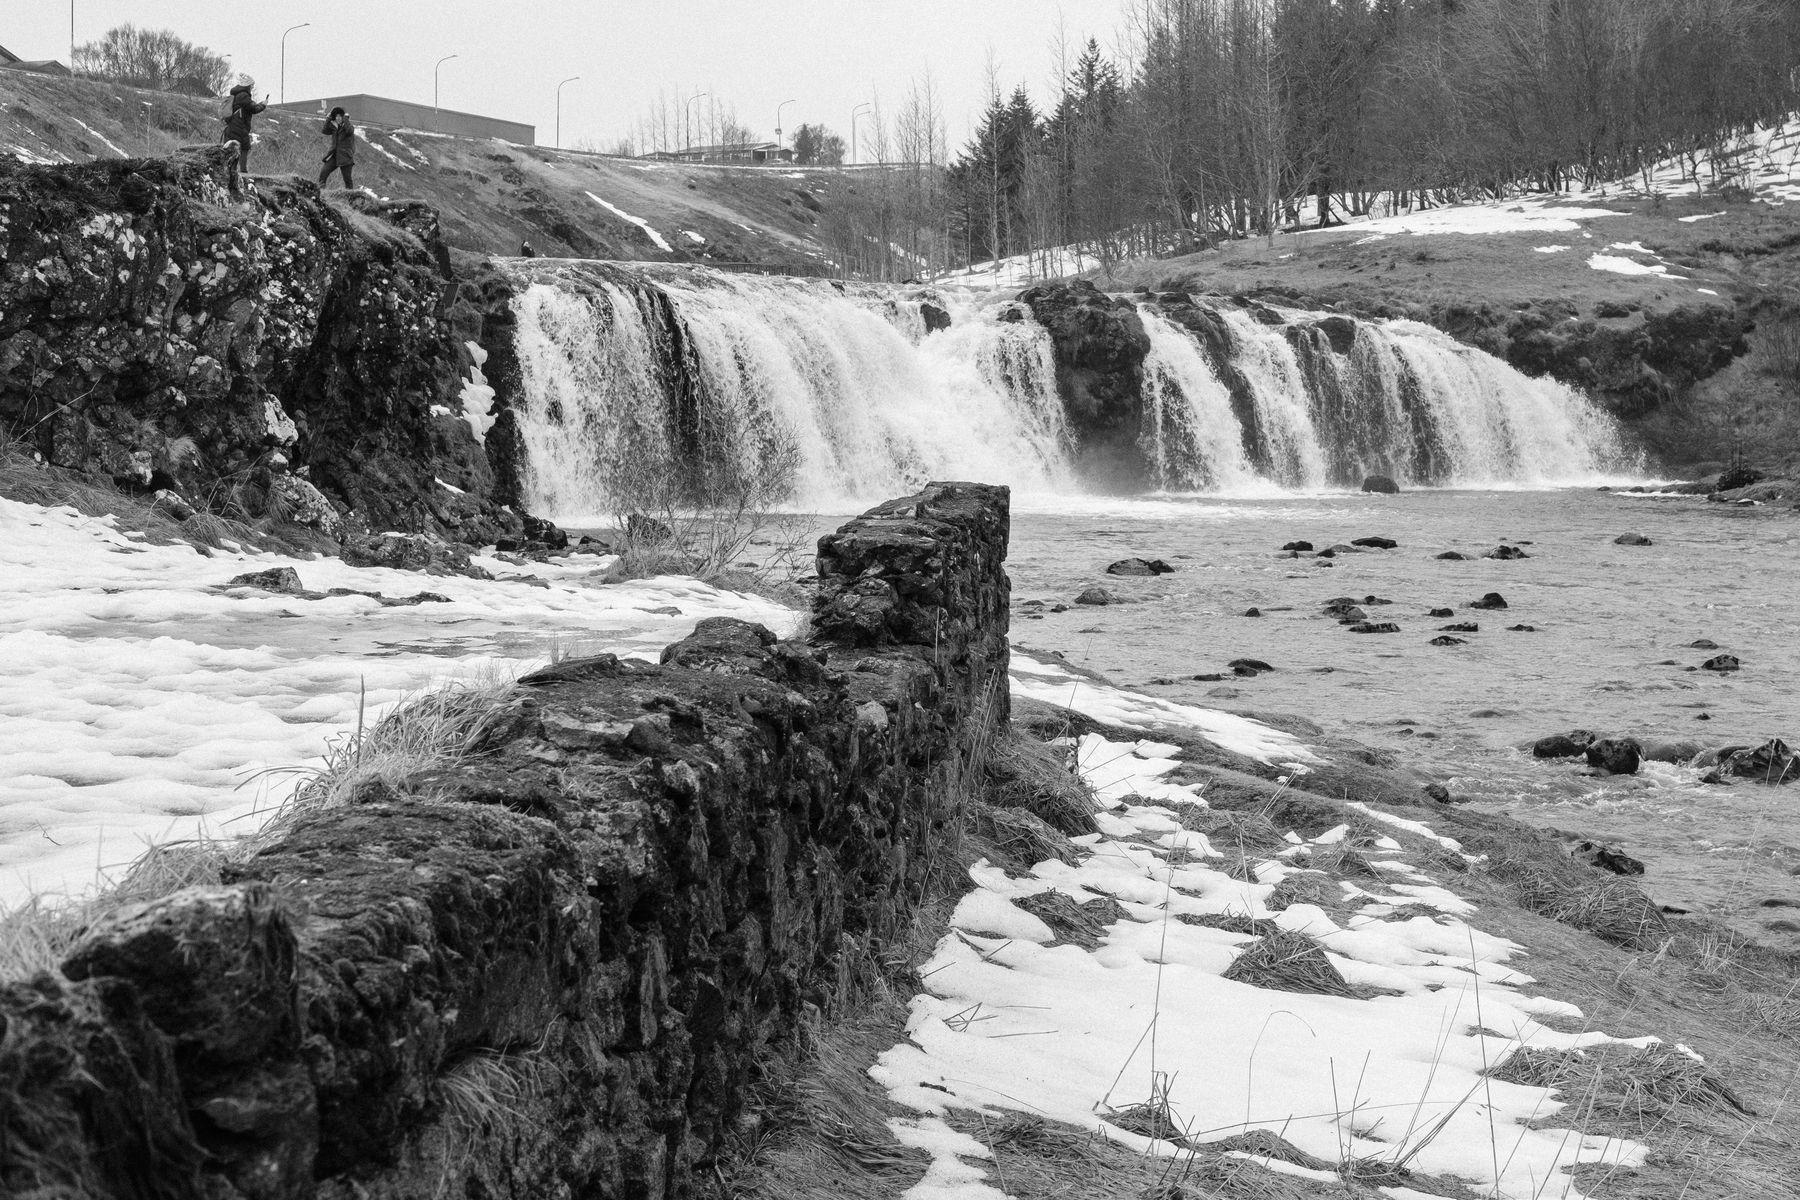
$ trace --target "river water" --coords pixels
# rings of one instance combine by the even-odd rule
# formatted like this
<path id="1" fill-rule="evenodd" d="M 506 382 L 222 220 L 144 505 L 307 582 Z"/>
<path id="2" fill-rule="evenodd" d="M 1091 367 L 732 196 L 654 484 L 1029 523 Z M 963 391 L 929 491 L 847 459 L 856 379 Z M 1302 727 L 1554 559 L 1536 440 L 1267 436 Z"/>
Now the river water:
<path id="1" fill-rule="evenodd" d="M 1395 496 L 1349 494 L 1250 500 L 1209 497 L 1052 502 L 1020 497 L 1008 566 L 1014 583 L 1016 645 L 1051 650 L 1151 695 L 1236 710 L 1296 713 L 1434 773 L 1461 800 L 1617 846 L 1648 864 L 1643 884 L 1660 903 L 1716 915 L 1772 943 L 1800 946 L 1800 786 L 1700 785 L 1700 770 L 1648 762 L 1639 777 L 1594 777 L 1580 760 L 1535 760 L 1521 744 L 1575 728 L 1711 747 L 1800 735 L 1800 611 L 1793 594 L 1800 524 L 1794 512 L 1580 489 L 1555 491 L 1411 491 Z M 1364 606 L 1371 620 L 1397 623 L 1400 633 L 1355 634 L 1321 611 L 1326 600 L 1373 595 L 1393 603 Z M 1372 535 L 1400 546 L 1325 559 L 1283 556 L 1281 546 L 1301 539 L 1321 548 Z M 1178 569 L 1156 578 L 1107 577 L 1104 566 L 1128 556 L 1161 557 Z M 1049 611 L 1091 585 L 1104 585 L 1132 603 Z M 1744 669 L 1729 676 L 1693 669 L 1718 652 L 1739 656 Z M 1431 646 L 1444 624 L 1478 622 L 1462 646 Z M 1259 658 L 1277 669 L 1249 678 L 1232 676 L 1228 662 Z M 1466 606 L 1490 591 L 1504 595 L 1506 611 L 1477 611 Z M 1509 561 L 1479 557 L 1507 540 L 1530 556 Z M 1613 544 L 1626 531 L 1650 537 L 1650 547 Z M 1466 562 L 1436 559 L 1448 549 L 1475 556 Z M 1455 609 L 1454 618 L 1429 618 L 1431 608 Z M 1689 648 L 1706 638 L 1720 650 Z"/>

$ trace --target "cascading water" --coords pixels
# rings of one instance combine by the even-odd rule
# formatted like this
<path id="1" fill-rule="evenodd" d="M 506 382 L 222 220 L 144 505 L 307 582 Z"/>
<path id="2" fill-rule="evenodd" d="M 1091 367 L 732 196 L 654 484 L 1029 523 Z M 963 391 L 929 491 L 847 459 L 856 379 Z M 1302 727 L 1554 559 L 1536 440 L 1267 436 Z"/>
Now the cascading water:
<path id="1" fill-rule="evenodd" d="M 774 473 L 791 477 L 790 499 L 816 507 L 841 507 L 905 491 L 932 477 L 1000 479 L 1033 491 L 1068 487 L 1068 433 L 1057 394 L 1049 337 L 1040 327 L 982 310 L 958 311 L 949 330 L 929 335 L 919 301 L 810 281 L 691 272 L 628 286 L 599 264 L 566 266 L 558 284 L 535 282 L 515 298 L 522 394 L 516 405 L 527 452 L 527 503 L 563 515 L 602 513 L 638 501 L 643 477 L 691 471 L 705 458 L 711 478 L 754 479 Z"/>
<path id="2" fill-rule="evenodd" d="M 1024 305 L 1013 301 L 961 299 L 813 280 L 727 275 L 700 269 L 567 262 L 524 266 L 514 302 L 520 387 L 512 406 L 525 453 L 524 500 L 533 511 L 569 518 L 645 505 L 645 488 L 674 489 L 690 500 L 728 493 L 755 502 L 842 508 L 905 491 L 934 476 L 1005 482 L 1027 493 L 1062 494 L 1081 489 L 1082 427 L 1059 394 L 1057 347 Z M 1388 474 L 1403 484 L 1442 486 L 1554 486 L 1628 474 L 1635 468 L 1611 419 L 1572 388 L 1527 376 L 1422 324 L 1364 324 L 1342 317 L 1187 301 L 1180 311 L 1147 300 L 1136 308 L 1149 342 L 1134 381 L 1141 409 L 1123 414 L 1127 450 L 1135 428 L 1143 489 L 1237 494 L 1357 486 L 1367 474 Z"/>

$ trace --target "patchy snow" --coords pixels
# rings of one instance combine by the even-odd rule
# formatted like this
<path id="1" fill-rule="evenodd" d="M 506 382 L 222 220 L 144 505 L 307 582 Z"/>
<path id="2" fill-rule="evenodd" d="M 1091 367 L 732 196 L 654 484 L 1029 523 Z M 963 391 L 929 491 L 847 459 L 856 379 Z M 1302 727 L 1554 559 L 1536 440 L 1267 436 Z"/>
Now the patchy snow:
<path id="1" fill-rule="evenodd" d="M 630 214 L 596 195 L 590 191 L 585 193 L 593 201 L 622 219 L 643 229 L 657 247 L 666 252 L 672 252 L 673 248 L 660 233 L 644 219 Z"/>
<path id="2" fill-rule="evenodd" d="M 1257 1128 L 1271 1131 L 1328 1162 L 1371 1158 L 1462 1178 L 1499 1197 L 1579 1197 L 1568 1168 L 1585 1161 L 1641 1166 L 1648 1148 L 1634 1141 L 1528 1125 L 1565 1107 L 1550 1089 L 1503 1083 L 1485 1073 L 1521 1047 L 1572 1048 L 1617 1040 L 1602 1033 L 1558 1034 L 1536 1018 L 1581 1016 L 1572 1006 L 1524 992 L 1532 979 L 1507 965 L 1523 948 L 1462 921 L 1474 908 L 1395 855 L 1398 838 L 1380 838 L 1358 849 L 1385 874 L 1418 878 L 1385 898 L 1340 881 L 1346 906 L 1269 905 L 1279 882 L 1307 868 L 1273 860 L 1255 863 L 1248 883 L 1232 847 L 1222 855 L 1158 804 L 1113 801 L 1098 834 L 1075 839 L 1084 856 L 1074 865 L 1048 860 L 1016 878 L 982 860 L 969 873 L 973 884 L 921 974 L 930 990 L 912 999 L 905 1040 L 882 1054 L 869 1074 L 916 1117 L 893 1126 L 934 1157 L 924 1182 L 906 1194 L 948 1200 L 987 1200 L 1001 1193 L 989 1178 L 987 1148 L 947 1124 L 952 1114 L 1022 1111 L 1074 1126 L 1149 1154 L 1178 1157 L 1181 1148 L 1117 1124 L 1123 1111 L 1160 1096 L 1187 1140 L 1199 1145 Z M 1225 915 L 1272 921 L 1278 929 L 1310 937 L 1363 999 L 1274 990 L 1222 976 L 1257 937 L 1203 923 Z M 1080 771 L 1103 795 L 1149 797 L 1168 787 L 1169 746 L 1088 736 L 1070 745 Z M 1093 951 L 1055 942 L 1049 926 L 1017 902 L 1052 890 L 1080 903 L 1110 896 L 1123 910 Z M 1454 845 L 1420 823 L 1365 808 L 1368 815 L 1431 843 Z M 1309 841 L 1289 836 L 1297 860 L 1332 852 L 1347 828 Z M 1155 709 L 1144 696 L 1129 704 L 1113 696 L 1101 707 Z M 1396 909 L 1421 904 L 1439 911 L 1436 917 Z"/>
<path id="3" fill-rule="evenodd" d="M 355 727 L 364 694 L 369 721 L 409 694 L 454 680 L 508 677 L 549 657 L 554 646 L 578 653 L 616 652 L 650 659 L 707 615 L 732 615 L 791 630 L 795 614 L 761 600 L 670 577 L 600 587 L 592 577 L 608 560 L 585 555 L 529 566 L 535 585 L 514 564 L 478 557 L 495 581 L 350 567 L 335 558 L 312 559 L 152 545 L 102 519 L 0 499 L 0 565 L 10 582 L 0 597 L 0 907 L 38 895 L 78 894 L 125 867 L 153 842 L 251 832 L 294 785 L 294 776 L 258 773 L 317 764 L 328 741 Z M 220 586 L 240 573 L 292 565 L 308 589 L 349 588 L 399 598 L 429 590 L 449 601 L 388 609 L 359 594 L 312 599 Z"/>
<path id="4" fill-rule="evenodd" d="M 1677 218 L 1680 223 L 1694 223 L 1727 215 L 1727 210 L 1721 210 L 1717 212 L 1698 214 Z"/>
<path id="5" fill-rule="evenodd" d="M 78 118 L 71 116 L 72 120 L 84 130 L 104 144 L 121 158 L 131 157 L 129 153 Z"/>
<path id="6" fill-rule="evenodd" d="M 1262 723 L 1230 713 L 1183 704 L 1112 687 L 1077 674 L 1052 662 L 1037 660 L 1015 651 L 1012 658 L 1011 693 L 1063 707 L 1115 726 L 1145 731 L 1165 726 L 1196 733 L 1224 749 L 1267 764 L 1282 763 L 1304 771 L 1303 763 L 1319 761 L 1317 755 L 1293 736 Z"/>
<path id="7" fill-rule="evenodd" d="M 1583 221 L 1627 214 L 1602 208 L 1551 203 L 1545 200 L 1527 200 L 1458 205 L 1416 211 L 1357 223 L 1354 228 L 1367 234 L 1376 233 L 1410 234 L 1416 236 L 1450 234 L 1488 234 L 1526 232 L 1570 232 L 1578 229 Z"/>
<path id="8" fill-rule="evenodd" d="M 1626 275 L 1652 275 L 1669 277 L 1666 265 L 1660 262 L 1652 263 L 1645 263 L 1623 256 L 1595 253 L 1588 258 L 1587 265 L 1592 269 Z"/>
<path id="9" fill-rule="evenodd" d="M 488 356 L 486 350 L 473 340 L 464 343 L 473 360 L 469 373 L 469 378 L 463 381 L 459 395 L 462 407 L 461 415 L 468 424 L 477 442 L 485 445 L 485 436 L 499 418 L 492 412 L 496 391 L 488 382 L 482 370 Z"/>
<path id="10" fill-rule="evenodd" d="M 1099 258 L 1074 246 L 1060 246 L 992 261 L 976 263 L 956 271 L 934 276 L 931 282 L 948 285 L 963 284 L 984 287 L 1018 287 L 1043 279 L 1055 279 L 1091 270 L 1101 265 Z"/>
<path id="11" fill-rule="evenodd" d="M 699 245 L 705 244 L 707 240 L 704 236 L 694 231 L 682 229 L 679 232 L 692 243 Z"/>
<path id="12" fill-rule="evenodd" d="M 423 165 L 430 165 L 431 160 L 422 152 L 416 148 L 409 145 L 397 134 L 391 132 L 386 135 L 392 143 L 411 156 Z"/>
<path id="13" fill-rule="evenodd" d="M 1697 288 L 1696 290 L 1699 294 L 1703 294 L 1713 296 L 1719 296 L 1718 292 L 1712 289 L 1706 288 Z"/>
<path id="14" fill-rule="evenodd" d="M 1559 244 L 1553 244 L 1533 248 L 1535 252 L 1549 254 L 1564 252 L 1573 248 L 1571 246 Z"/>
<path id="15" fill-rule="evenodd" d="M 404 161 L 396 155 L 383 146 L 374 138 L 366 137 L 362 139 L 362 143 L 372 149 L 402 169 L 410 171 L 415 170 L 413 165 Z"/>

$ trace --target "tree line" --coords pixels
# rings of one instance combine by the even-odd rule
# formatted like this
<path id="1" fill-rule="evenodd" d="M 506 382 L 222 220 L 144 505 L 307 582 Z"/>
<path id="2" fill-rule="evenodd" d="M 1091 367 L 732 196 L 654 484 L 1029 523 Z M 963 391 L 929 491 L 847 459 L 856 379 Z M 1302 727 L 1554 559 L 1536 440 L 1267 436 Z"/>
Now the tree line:
<path id="1" fill-rule="evenodd" d="M 1091 38 L 1059 65 L 1052 105 L 1040 111 L 1023 85 L 1004 92 L 990 73 L 988 102 L 967 144 L 948 162 L 934 191 L 943 209 L 916 214 L 923 240 L 952 263 L 975 262 L 1073 245 L 1104 261 L 1132 254 L 1188 249 L 1286 227 L 1333 224 L 1380 209 L 1486 198 L 1624 178 L 1670 158 L 1682 160 L 1695 180 L 1733 170 L 1730 150 L 1742 135 L 1792 112 L 1800 73 L 1800 5 L 1783 0 L 1139 0 L 1119 47 L 1109 55 Z M 891 278 L 909 265 L 896 259 L 875 272 Z"/>

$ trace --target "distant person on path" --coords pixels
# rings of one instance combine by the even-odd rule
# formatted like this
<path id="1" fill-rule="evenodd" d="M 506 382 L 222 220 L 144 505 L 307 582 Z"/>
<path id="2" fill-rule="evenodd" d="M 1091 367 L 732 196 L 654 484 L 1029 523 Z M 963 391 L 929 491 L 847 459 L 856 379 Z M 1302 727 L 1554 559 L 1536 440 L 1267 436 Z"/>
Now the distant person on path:
<path id="1" fill-rule="evenodd" d="M 345 109 L 339 106 L 332 109 L 323 126 L 322 132 L 330 141 L 329 148 L 322 161 L 322 170 L 318 181 L 320 188 L 324 188 L 334 170 L 341 172 L 344 187 L 354 190 L 353 175 L 356 137 L 354 127 Z"/>
<path id="2" fill-rule="evenodd" d="M 236 175 L 247 174 L 248 159 L 253 139 L 251 129 L 253 115 L 264 112 L 268 101 L 258 102 L 253 99 L 253 82 L 245 81 L 233 87 L 230 92 L 231 104 L 230 115 L 226 118 L 223 142 L 228 145 L 233 143 L 237 145 Z"/>

